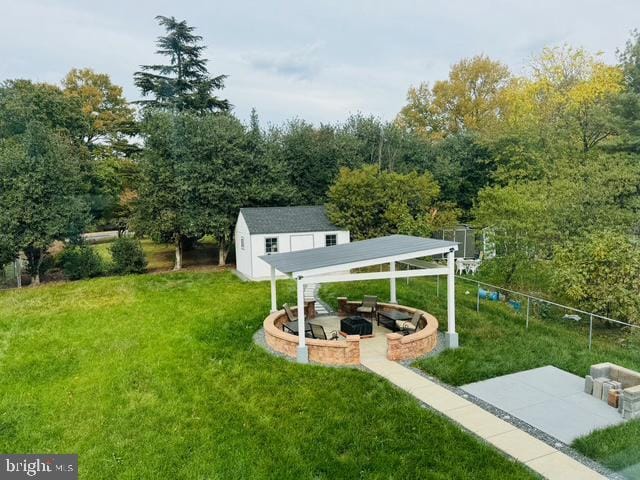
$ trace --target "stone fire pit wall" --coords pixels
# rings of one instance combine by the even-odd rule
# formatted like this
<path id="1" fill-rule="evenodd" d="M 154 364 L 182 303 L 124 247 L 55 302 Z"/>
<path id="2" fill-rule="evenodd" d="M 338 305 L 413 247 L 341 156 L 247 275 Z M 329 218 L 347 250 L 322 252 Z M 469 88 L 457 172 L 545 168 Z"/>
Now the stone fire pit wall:
<path id="1" fill-rule="evenodd" d="M 337 365 L 358 365 L 360 361 L 360 335 L 348 335 L 345 342 L 306 338 L 310 361 L 319 363 Z M 266 342 L 274 350 L 292 358 L 297 358 L 298 336 L 282 331 L 282 325 L 288 321 L 285 310 L 280 310 L 269 315 L 263 322 Z M 306 318 L 313 319 L 315 312 Z M 292 307 L 292 311 L 296 312 L 296 307 Z M 309 313 L 309 305 L 306 309 Z"/>
<path id="2" fill-rule="evenodd" d="M 386 334 L 387 340 L 387 359 L 394 361 L 411 360 L 424 355 L 430 352 L 436 347 L 437 343 L 438 321 L 434 316 L 422 311 L 422 317 L 420 321 L 423 328 L 417 332 L 409 335 L 403 335 L 399 333 L 390 333 Z M 357 314 L 357 308 L 362 303 L 359 301 L 350 301 L 345 297 L 338 297 L 338 315 L 343 316 L 353 315 Z M 378 310 L 387 311 L 400 311 L 412 315 L 418 310 L 408 306 L 386 303 L 378 303 Z"/>

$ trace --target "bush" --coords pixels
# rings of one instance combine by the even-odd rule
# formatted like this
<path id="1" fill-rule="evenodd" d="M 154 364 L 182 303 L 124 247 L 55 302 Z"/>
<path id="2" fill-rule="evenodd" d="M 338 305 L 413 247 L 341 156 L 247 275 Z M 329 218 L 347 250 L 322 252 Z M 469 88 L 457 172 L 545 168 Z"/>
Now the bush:
<path id="1" fill-rule="evenodd" d="M 110 247 L 113 265 L 111 270 L 116 274 L 142 273 L 146 270 L 147 262 L 142 246 L 139 240 L 131 237 L 119 237 Z"/>
<path id="2" fill-rule="evenodd" d="M 629 235 L 615 231 L 606 230 L 589 234 L 574 240 L 565 247 L 556 249 L 554 261 L 554 283 L 557 289 L 561 291 L 573 302 L 582 308 L 616 319 L 638 324 L 640 313 L 640 245 Z"/>
<path id="3" fill-rule="evenodd" d="M 91 246 L 84 245 L 66 247 L 58 257 L 57 262 L 62 269 L 66 278 L 73 280 L 95 277 L 104 274 L 104 266 L 102 260 Z"/>

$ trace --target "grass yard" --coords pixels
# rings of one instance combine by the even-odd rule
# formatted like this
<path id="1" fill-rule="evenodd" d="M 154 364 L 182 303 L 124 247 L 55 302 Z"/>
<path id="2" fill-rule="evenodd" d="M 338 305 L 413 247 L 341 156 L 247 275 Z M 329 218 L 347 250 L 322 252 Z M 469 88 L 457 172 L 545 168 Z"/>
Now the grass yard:
<path id="1" fill-rule="evenodd" d="M 230 273 L 201 272 L 104 278 L 0 293 L 0 452 L 79 453 L 81 479 L 198 479 L 437 478 L 534 478 L 530 472 L 432 412 L 420 407 L 413 398 L 372 374 L 353 369 L 303 366 L 272 356 L 253 344 L 252 338 L 269 309 L 269 283 L 242 283 Z M 280 302 L 293 299 L 292 285 L 282 283 Z"/>
<path id="2" fill-rule="evenodd" d="M 144 239 L 141 241 L 148 263 L 147 268 L 149 272 L 169 271 L 173 269 L 175 260 L 175 247 L 171 244 L 162 244 L 156 243 L 149 239 Z M 216 266 L 218 261 L 218 251 L 214 241 L 210 238 L 206 237 L 201 241 L 195 245 L 193 249 L 185 251 L 183 255 L 183 267 L 191 269 L 206 266 Z M 105 242 L 92 245 L 93 247 L 101 256 L 107 262 L 111 260 L 111 256 L 109 248 L 112 242 Z"/>
<path id="3" fill-rule="evenodd" d="M 640 453 L 638 452 L 640 443 L 640 420 L 634 420 L 619 426 L 609 428 L 595 432 L 585 437 L 580 438 L 575 441 L 573 446 L 585 455 L 598 461 L 615 471 L 619 471 L 631 479 L 640 479 Z"/>
<path id="4" fill-rule="evenodd" d="M 591 364 L 608 361 L 640 371 L 640 337 L 628 337 L 623 341 L 619 331 L 602 327 L 594 331 L 593 350 L 588 351 L 588 326 L 571 322 L 541 320 L 532 317 L 527 331 L 523 313 L 517 314 L 509 306 L 498 302 L 482 301 L 480 313 L 476 313 L 476 290 L 470 284 L 456 281 L 457 325 L 461 348 L 446 351 L 437 357 L 416 362 L 416 366 L 450 384 L 457 386 L 506 374 L 548 365 L 552 365 L 580 376 L 587 375 Z M 636 420 L 578 440 L 574 446 L 583 453 L 618 471 L 640 462 L 640 421 Z M 398 302 L 427 310 L 440 320 L 440 330 L 446 330 L 446 282 L 441 281 L 440 297 L 436 296 L 435 279 L 411 279 L 409 285 L 404 281 L 397 281 Z M 366 294 L 378 295 L 382 299 L 389 299 L 389 281 L 376 281 L 324 285 L 320 295 L 332 305 L 336 305 L 335 297 L 346 295 L 354 300 Z"/>

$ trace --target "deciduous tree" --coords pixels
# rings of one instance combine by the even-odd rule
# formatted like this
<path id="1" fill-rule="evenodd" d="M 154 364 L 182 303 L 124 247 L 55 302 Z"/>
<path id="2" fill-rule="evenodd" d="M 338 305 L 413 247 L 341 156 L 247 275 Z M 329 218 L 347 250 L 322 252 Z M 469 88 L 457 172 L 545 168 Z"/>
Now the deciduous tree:
<path id="1" fill-rule="evenodd" d="M 0 85 L 0 138 L 6 138 L 25 133 L 30 123 L 36 122 L 50 129 L 65 133 L 76 142 L 80 143 L 87 133 L 89 126 L 86 118 L 83 114 L 81 102 L 78 98 L 70 98 L 57 86 L 44 83 L 34 83 L 28 80 L 17 79 L 19 80 L 7 80 Z"/>
<path id="2" fill-rule="evenodd" d="M 366 166 L 357 170 L 342 168 L 335 184 L 329 189 L 329 201 L 327 205 L 327 214 L 333 223 L 350 231 L 353 238 L 357 240 L 392 234 L 407 234 L 429 236 L 435 229 L 454 224 L 456 219 L 456 212 L 447 206 L 438 204 L 440 189 L 430 173 L 420 175 L 414 172 L 406 174 L 382 171 L 376 166 Z"/>
<path id="3" fill-rule="evenodd" d="M 425 84 L 410 88 L 407 97 L 408 104 L 401 110 L 398 119 L 399 124 L 411 130 L 431 138 L 440 138 L 449 134 L 468 131 L 481 131 L 491 127 L 497 120 L 501 106 L 501 92 L 510 77 L 510 72 L 506 66 L 483 55 L 468 59 L 464 59 L 452 66 L 448 79 L 435 82 L 432 88 Z"/>
<path id="4" fill-rule="evenodd" d="M 640 316 L 640 246 L 630 235 L 610 230 L 606 230 L 589 234 L 572 242 L 556 250 L 554 260 L 554 284 L 557 289 L 582 308 L 616 319 L 637 323 Z"/>
<path id="5" fill-rule="evenodd" d="M 63 241 L 79 236 L 88 221 L 88 208 L 81 195 L 83 188 L 78 159 L 74 155 L 74 150 L 65 137 L 36 122 L 31 122 L 23 133 L 0 141 L 0 229 L 8 245 L 24 251 L 27 257 L 34 284 L 40 283 L 41 266 L 52 243 L 57 240 Z"/>
<path id="6" fill-rule="evenodd" d="M 268 184 L 270 177 L 267 165 L 255 160 L 250 153 L 251 138 L 245 127 L 234 116 L 214 114 L 199 115 L 186 112 L 157 112 L 148 114 L 142 129 L 146 143 L 146 150 L 141 162 L 141 170 L 135 229 L 151 235 L 154 239 L 173 242 L 176 247 L 175 270 L 182 267 L 182 253 L 186 240 L 210 234 L 216 238 L 219 249 L 219 264 L 225 264 L 232 241 L 233 232 L 239 209 L 244 206 L 251 205 L 259 199 L 269 204 L 268 192 L 274 192 L 280 183 Z"/>
<path id="7" fill-rule="evenodd" d="M 126 155 L 136 148 L 128 142 L 129 136 L 135 134 L 136 130 L 134 112 L 123 95 L 123 88 L 113 84 L 108 74 L 97 73 L 90 69 L 77 69 L 73 68 L 65 77 L 62 82 L 64 92 L 66 96 L 79 102 L 88 128 L 83 139 L 84 143 L 92 150 L 101 149 L 107 151 L 102 154 Z"/>

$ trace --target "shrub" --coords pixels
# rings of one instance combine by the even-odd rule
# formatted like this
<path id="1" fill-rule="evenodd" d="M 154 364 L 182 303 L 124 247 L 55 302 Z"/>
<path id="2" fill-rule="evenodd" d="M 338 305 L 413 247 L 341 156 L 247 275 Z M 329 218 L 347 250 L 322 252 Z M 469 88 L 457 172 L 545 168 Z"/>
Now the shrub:
<path id="1" fill-rule="evenodd" d="M 563 248 L 557 248 L 554 260 L 554 282 L 557 289 L 563 291 L 568 298 L 581 307 L 606 316 L 637 323 L 640 316 L 640 253 L 640 247 L 630 235 L 614 231 L 602 231 L 589 234 L 575 240 Z"/>
<path id="2" fill-rule="evenodd" d="M 113 265 L 112 269 L 115 274 L 143 273 L 146 270 L 147 262 L 142 246 L 139 240 L 131 237 L 119 237 L 110 247 Z"/>
<path id="3" fill-rule="evenodd" d="M 58 257 L 57 262 L 62 269 L 66 278 L 73 280 L 95 277 L 104 274 L 104 266 L 102 260 L 91 246 L 84 245 L 66 247 Z"/>

